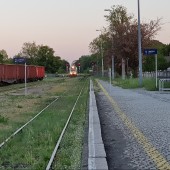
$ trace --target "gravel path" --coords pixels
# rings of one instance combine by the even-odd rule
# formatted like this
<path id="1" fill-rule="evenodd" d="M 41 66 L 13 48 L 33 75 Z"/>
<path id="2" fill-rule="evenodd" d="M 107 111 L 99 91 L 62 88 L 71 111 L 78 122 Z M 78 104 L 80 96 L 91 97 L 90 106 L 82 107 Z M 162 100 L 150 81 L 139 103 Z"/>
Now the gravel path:
<path id="1" fill-rule="evenodd" d="M 121 110 L 135 126 L 148 140 L 151 145 L 170 163 L 170 100 L 170 93 L 166 92 L 149 92 L 142 89 L 132 90 L 123 89 L 118 87 L 111 86 L 111 89 L 107 82 L 101 81 L 100 82 L 102 85 L 108 92 L 111 97 L 116 101 L 118 105 Z M 157 169 L 159 162 L 161 165 L 161 160 L 157 160 L 156 165 L 154 162 L 143 149 L 143 147 L 133 136 L 128 128 L 123 122 L 118 115 L 109 101 L 102 91 L 96 93 L 98 108 L 101 121 L 102 128 L 103 138 L 105 145 L 106 152 L 109 169 Z"/>

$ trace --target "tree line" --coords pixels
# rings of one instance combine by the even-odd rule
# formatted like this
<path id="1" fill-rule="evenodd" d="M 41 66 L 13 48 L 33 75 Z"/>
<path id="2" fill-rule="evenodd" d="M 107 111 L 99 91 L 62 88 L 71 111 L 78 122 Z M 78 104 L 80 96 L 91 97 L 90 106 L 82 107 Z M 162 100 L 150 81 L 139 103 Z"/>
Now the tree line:
<path id="1" fill-rule="evenodd" d="M 128 67 L 126 67 L 126 73 L 132 71 L 136 77 L 138 73 L 138 22 L 135 18 L 133 14 L 128 14 L 126 8 L 120 5 L 117 6 L 113 6 L 108 10 L 109 14 L 105 16 L 107 23 L 108 21 L 108 26 L 103 28 L 100 35 L 93 40 L 92 41 L 89 46 L 90 50 L 92 54 L 88 56 L 82 56 L 79 61 L 83 70 L 96 69 L 101 70 L 101 53 L 103 53 L 104 67 L 105 71 L 106 69 L 111 68 L 112 60 L 112 56 L 114 57 L 115 65 L 115 69 L 117 73 L 121 74 L 122 66 L 122 59 Z M 146 48 L 158 48 L 158 69 L 163 70 L 170 66 L 170 63 L 167 62 L 164 56 L 169 55 L 170 51 L 170 44 L 164 44 L 154 39 L 157 34 L 161 29 L 161 19 L 159 18 L 155 20 L 151 20 L 149 23 L 143 22 L 141 24 L 141 36 L 142 50 Z M 153 71 L 155 68 L 155 63 L 154 65 L 155 60 L 153 56 L 149 57 L 143 56 L 143 71 Z"/>
<path id="2" fill-rule="evenodd" d="M 68 61 L 61 59 L 61 57 L 55 55 L 55 51 L 50 47 L 46 45 L 36 45 L 36 43 L 35 42 L 31 43 L 29 42 L 25 42 L 22 47 L 21 51 L 13 57 L 22 57 L 26 58 L 27 64 L 30 65 L 38 65 L 45 66 L 45 69 L 46 73 L 65 73 L 66 71 L 66 65 L 69 64 Z M 0 50 L 0 63 L 12 64 L 13 62 L 13 58 L 8 58 L 8 56 L 5 50 Z"/>

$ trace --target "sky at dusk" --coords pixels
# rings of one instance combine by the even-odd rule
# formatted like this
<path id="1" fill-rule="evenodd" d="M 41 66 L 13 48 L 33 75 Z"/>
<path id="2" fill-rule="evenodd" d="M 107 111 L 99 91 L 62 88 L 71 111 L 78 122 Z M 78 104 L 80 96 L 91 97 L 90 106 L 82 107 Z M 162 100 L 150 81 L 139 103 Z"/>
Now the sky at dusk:
<path id="1" fill-rule="evenodd" d="M 54 49 L 56 55 L 70 62 L 79 58 L 83 55 L 87 55 L 90 54 L 88 47 L 91 41 L 99 35 L 99 32 L 96 32 L 96 29 L 100 29 L 108 24 L 103 16 L 109 14 L 103 9 L 110 9 L 112 5 L 122 5 L 127 8 L 127 13 L 134 14 L 137 19 L 137 0 L 0 0 L 0 50 L 2 49 L 6 50 L 9 57 L 12 57 L 19 53 L 24 42 L 36 42 L 37 45 L 47 45 Z M 169 10 L 170 4 L 170 0 L 140 0 L 141 20 L 147 22 L 159 18 L 163 18 L 162 21 L 162 29 L 155 38 L 164 43 L 170 43 L 170 15 Z"/>

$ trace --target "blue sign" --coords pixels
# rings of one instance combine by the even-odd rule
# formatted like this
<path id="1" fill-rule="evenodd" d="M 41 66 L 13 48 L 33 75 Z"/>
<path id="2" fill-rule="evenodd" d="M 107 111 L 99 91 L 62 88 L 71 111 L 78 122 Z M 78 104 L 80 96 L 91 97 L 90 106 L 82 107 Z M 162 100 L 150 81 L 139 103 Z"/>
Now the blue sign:
<path id="1" fill-rule="evenodd" d="M 16 64 L 24 64 L 26 62 L 26 58 L 18 57 L 17 58 L 13 58 L 13 62 Z"/>
<path id="2" fill-rule="evenodd" d="M 157 49 L 144 49 L 143 52 L 144 55 L 153 55 L 157 54 Z"/>

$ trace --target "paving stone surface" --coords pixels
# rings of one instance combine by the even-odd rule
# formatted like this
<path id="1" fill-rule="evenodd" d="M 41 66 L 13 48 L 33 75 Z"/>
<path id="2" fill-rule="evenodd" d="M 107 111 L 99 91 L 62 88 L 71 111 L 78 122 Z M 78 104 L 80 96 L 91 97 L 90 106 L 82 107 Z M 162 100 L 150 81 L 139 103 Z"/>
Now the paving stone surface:
<path id="1" fill-rule="evenodd" d="M 101 81 L 100 82 L 107 91 L 108 91 L 110 96 L 116 101 L 121 110 L 125 113 L 128 118 L 140 131 L 156 149 L 170 165 L 170 100 L 170 93 L 166 92 L 149 92 L 142 89 L 132 90 L 124 89 L 117 87 L 111 87 L 107 82 Z M 142 169 L 157 169 L 157 166 L 144 150 L 140 143 L 136 140 L 127 127 L 122 121 L 109 102 L 107 98 L 102 91 L 96 93 L 97 104 L 101 121 L 102 133 L 105 146 L 108 164 L 109 169 Z M 160 162 L 161 165 L 161 159 Z"/>

